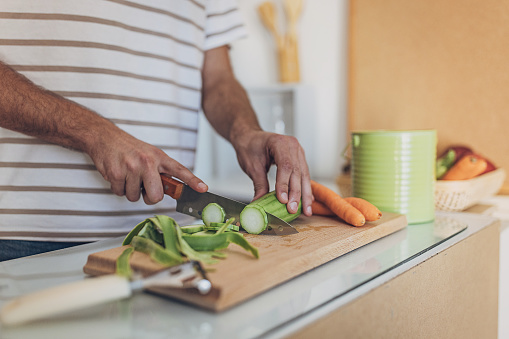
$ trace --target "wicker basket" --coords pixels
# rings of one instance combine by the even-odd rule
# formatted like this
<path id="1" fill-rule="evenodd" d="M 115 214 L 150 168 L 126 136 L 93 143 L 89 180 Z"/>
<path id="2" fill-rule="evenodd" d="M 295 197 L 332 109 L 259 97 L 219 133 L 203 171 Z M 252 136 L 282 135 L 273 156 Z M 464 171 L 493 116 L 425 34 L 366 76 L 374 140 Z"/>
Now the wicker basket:
<path id="1" fill-rule="evenodd" d="M 504 169 L 500 168 L 475 178 L 468 180 L 449 181 L 443 180 L 437 180 L 435 186 L 435 207 L 437 210 L 450 211 L 462 211 L 474 205 L 480 201 L 491 196 L 496 195 L 502 186 L 506 175 Z M 352 196 L 351 179 L 349 175 L 340 175 L 336 180 L 341 196 Z"/>
<path id="2" fill-rule="evenodd" d="M 462 211 L 474 205 L 485 198 L 495 195 L 501 188 L 505 179 L 505 171 L 500 168 L 483 175 L 467 180 L 459 180 L 455 181 L 439 180 L 436 182 L 435 193 L 435 205 L 437 210 L 452 211 Z"/>

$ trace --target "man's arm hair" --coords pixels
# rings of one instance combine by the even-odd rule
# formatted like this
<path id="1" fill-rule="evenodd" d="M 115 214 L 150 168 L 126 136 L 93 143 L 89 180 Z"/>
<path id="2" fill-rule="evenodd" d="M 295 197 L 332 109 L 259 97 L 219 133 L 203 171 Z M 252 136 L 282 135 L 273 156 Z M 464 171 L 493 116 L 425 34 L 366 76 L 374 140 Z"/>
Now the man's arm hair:
<path id="1" fill-rule="evenodd" d="M 66 147 L 82 151 L 86 151 L 98 133 L 106 129 L 116 129 L 115 125 L 106 119 L 76 103 L 52 92 L 38 86 L 22 75 L 4 63 L 0 62 L 0 127 L 32 136 Z"/>

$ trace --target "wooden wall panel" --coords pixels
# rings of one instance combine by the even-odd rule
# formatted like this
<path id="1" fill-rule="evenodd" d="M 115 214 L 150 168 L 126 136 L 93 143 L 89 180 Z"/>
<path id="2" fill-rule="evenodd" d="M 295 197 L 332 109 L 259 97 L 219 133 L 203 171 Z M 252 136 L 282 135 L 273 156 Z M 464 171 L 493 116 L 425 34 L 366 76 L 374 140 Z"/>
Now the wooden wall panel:
<path id="1" fill-rule="evenodd" d="M 466 144 L 492 160 L 497 165 L 509 170 L 509 0 L 350 0 L 349 36 L 349 100 L 348 104 L 349 130 L 372 129 L 423 129 L 434 128 L 438 130 L 439 154 L 447 146 L 453 144 Z M 509 177 L 504 184 L 503 191 L 509 192 Z"/>

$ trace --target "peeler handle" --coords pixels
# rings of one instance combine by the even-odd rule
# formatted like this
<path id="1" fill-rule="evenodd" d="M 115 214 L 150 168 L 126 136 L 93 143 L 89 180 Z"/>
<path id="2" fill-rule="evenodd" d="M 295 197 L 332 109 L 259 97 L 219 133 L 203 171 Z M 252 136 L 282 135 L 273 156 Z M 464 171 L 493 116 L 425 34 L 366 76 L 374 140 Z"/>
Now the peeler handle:
<path id="1" fill-rule="evenodd" d="M 127 278 L 116 275 L 107 275 L 96 278 L 90 278 L 80 281 L 43 290 L 22 296 L 11 301 L 4 306 L 0 311 L 0 322 L 7 326 L 21 324 L 74 310 L 80 309 L 114 300 L 130 297 L 132 293 L 130 282 Z"/>

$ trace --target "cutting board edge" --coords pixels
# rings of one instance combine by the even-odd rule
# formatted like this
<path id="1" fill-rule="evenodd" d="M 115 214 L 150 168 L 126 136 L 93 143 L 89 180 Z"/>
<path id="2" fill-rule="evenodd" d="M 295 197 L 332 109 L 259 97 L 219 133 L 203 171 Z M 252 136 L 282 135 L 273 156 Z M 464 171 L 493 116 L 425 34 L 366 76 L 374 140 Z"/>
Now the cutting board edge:
<path id="1" fill-rule="evenodd" d="M 223 311 L 231 308 L 273 288 L 283 284 L 308 272 L 333 260 L 382 238 L 404 229 L 408 226 L 406 215 L 397 215 L 386 223 L 382 227 L 374 226 L 368 229 L 370 236 L 369 240 L 358 245 L 346 248 L 341 248 L 338 242 L 330 244 L 318 251 L 318 255 L 325 259 L 310 265 L 306 265 L 305 269 L 296 273 L 289 270 L 282 279 L 275 284 L 267 282 L 261 287 L 255 290 L 251 289 L 247 295 L 245 292 L 232 294 L 224 293 L 222 298 L 218 299 L 217 311 Z M 298 258 L 295 261 L 308 262 L 312 261 L 307 258 L 317 256 L 317 251 Z M 367 234 L 365 233 L 360 233 L 352 236 L 352 238 L 358 238 Z M 238 294 L 242 294 L 244 298 L 241 302 L 239 297 L 232 298 Z M 382 237 L 375 235 L 380 233 L 382 229 L 385 231 Z M 232 301 L 223 301 L 226 295 Z M 350 245 L 355 242 L 349 241 Z M 278 274 L 281 274 L 281 269 Z"/>

